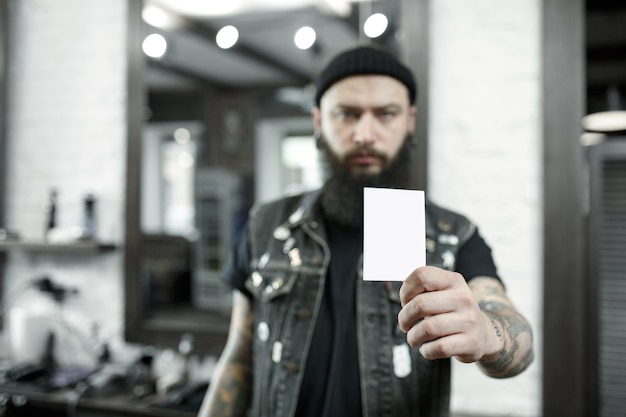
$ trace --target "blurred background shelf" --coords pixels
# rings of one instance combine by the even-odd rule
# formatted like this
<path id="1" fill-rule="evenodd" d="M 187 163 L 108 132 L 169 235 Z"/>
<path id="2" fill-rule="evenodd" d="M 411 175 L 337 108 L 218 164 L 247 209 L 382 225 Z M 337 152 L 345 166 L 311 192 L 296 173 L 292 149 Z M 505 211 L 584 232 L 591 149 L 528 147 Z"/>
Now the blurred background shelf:
<path id="1" fill-rule="evenodd" d="M 50 243 L 42 241 L 5 240 L 0 242 L 0 252 L 6 252 L 16 250 L 45 253 L 91 253 L 95 254 L 116 250 L 116 244 L 93 241 L 81 241 L 57 243 Z"/>

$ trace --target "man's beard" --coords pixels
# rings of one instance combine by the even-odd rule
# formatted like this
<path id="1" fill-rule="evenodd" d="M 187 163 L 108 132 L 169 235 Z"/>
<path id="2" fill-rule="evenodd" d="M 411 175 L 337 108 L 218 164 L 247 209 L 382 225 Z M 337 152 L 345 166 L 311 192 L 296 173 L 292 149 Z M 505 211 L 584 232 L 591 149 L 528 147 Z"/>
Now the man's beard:
<path id="1" fill-rule="evenodd" d="M 322 188 L 321 201 L 321 207 L 328 218 L 344 225 L 361 228 L 363 223 L 363 187 L 390 188 L 408 188 L 410 184 L 410 138 L 408 134 L 406 139 L 394 159 L 377 174 L 361 173 L 352 172 L 350 168 L 334 154 L 323 137 L 319 139 L 319 144 L 325 164 L 325 170 L 328 178 Z"/>

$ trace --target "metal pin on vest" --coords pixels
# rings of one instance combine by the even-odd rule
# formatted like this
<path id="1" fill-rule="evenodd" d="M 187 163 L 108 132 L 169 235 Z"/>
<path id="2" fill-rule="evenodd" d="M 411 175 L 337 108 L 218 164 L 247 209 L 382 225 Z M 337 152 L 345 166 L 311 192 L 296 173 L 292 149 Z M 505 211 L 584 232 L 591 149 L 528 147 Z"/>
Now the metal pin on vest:
<path id="1" fill-rule="evenodd" d="M 296 211 L 291 214 L 289 218 L 289 222 L 292 224 L 296 223 L 301 220 L 305 212 L 305 207 L 301 206 L 296 210 Z"/>
<path id="2" fill-rule="evenodd" d="M 447 250 L 441 255 L 443 261 L 442 265 L 444 269 L 450 270 L 454 267 L 455 263 L 455 256 L 452 251 L 448 250 Z"/>
<path id="3" fill-rule="evenodd" d="M 291 234 L 291 232 L 289 228 L 285 226 L 282 225 L 277 227 L 274 229 L 273 236 L 275 239 L 283 241 L 287 239 Z"/>
<path id="4" fill-rule="evenodd" d="M 266 266 L 270 259 L 270 253 L 266 252 L 260 257 L 258 264 L 258 268 L 261 269 L 262 269 Z"/>
<path id="5" fill-rule="evenodd" d="M 275 341 L 272 348 L 272 360 L 274 363 L 278 363 L 281 361 L 283 348 L 283 344 L 279 341 Z"/>
<path id="6" fill-rule="evenodd" d="M 298 248 L 294 248 L 289 251 L 288 256 L 290 260 L 290 265 L 293 267 L 297 267 L 301 265 L 302 265 L 302 261 L 300 253 L 300 251 Z"/>
<path id="7" fill-rule="evenodd" d="M 259 339 L 263 342 L 265 342 L 269 339 L 270 333 L 269 325 L 265 322 L 260 322 L 257 327 L 257 335 Z"/>

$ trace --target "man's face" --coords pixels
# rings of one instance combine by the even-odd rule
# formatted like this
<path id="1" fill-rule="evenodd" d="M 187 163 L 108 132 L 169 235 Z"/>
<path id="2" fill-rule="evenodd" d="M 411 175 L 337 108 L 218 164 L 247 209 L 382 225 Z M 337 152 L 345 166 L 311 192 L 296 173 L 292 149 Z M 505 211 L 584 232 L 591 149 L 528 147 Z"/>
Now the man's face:
<path id="1" fill-rule="evenodd" d="M 413 133 L 415 121 L 415 107 L 410 105 L 407 88 L 403 84 L 394 78 L 382 75 L 362 75 L 345 78 L 332 85 L 322 97 L 319 108 L 314 108 L 312 114 L 316 131 L 321 133 L 329 149 L 343 165 L 356 175 L 379 175 L 393 160 L 404 143 L 408 134 Z"/>

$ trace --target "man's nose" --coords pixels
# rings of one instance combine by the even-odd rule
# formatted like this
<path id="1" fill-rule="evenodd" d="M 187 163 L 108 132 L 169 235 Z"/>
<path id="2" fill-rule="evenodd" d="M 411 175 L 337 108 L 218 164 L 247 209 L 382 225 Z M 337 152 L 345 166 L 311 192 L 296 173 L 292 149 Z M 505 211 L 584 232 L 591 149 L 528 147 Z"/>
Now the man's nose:
<path id="1" fill-rule="evenodd" d="M 362 146 L 373 142 L 375 138 L 375 121 L 373 115 L 370 113 L 363 113 L 355 127 L 354 134 L 353 138 L 356 143 Z"/>

